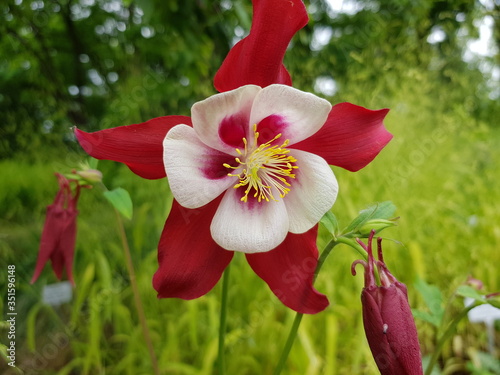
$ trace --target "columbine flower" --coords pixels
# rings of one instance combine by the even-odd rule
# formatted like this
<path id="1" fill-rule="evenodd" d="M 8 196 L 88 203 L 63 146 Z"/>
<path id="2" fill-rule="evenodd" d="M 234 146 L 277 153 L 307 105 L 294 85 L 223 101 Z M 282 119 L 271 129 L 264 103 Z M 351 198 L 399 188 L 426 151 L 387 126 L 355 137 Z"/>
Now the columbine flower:
<path id="1" fill-rule="evenodd" d="M 74 284 L 72 273 L 72 269 L 76 236 L 76 221 L 78 212 L 76 208 L 80 190 L 80 186 L 77 182 L 73 193 L 70 184 L 73 180 L 69 180 L 61 174 L 56 173 L 59 185 L 59 190 L 53 203 L 47 207 L 46 218 L 42 234 L 37 262 L 31 283 L 34 283 L 38 278 L 48 260 L 51 260 L 53 270 L 59 280 L 61 279 L 63 270 L 65 267 L 68 279 Z"/>
<path id="2" fill-rule="evenodd" d="M 160 297 L 197 298 L 211 290 L 233 257 L 233 250 L 245 252 L 249 264 L 286 306 L 303 313 L 317 313 L 329 305 L 326 297 L 315 290 L 312 285 L 318 254 L 316 243 L 317 221 L 332 205 L 336 196 L 337 184 L 328 164 L 355 171 L 367 165 L 392 138 L 382 123 L 388 110 L 373 111 L 348 103 L 338 104 L 332 107 L 324 100 L 286 86 L 291 84 L 291 79 L 282 62 L 287 47 L 293 35 L 308 22 L 304 4 L 299 1 L 254 0 L 254 16 L 250 34 L 232 48 L 214 79 L 215 87 L 222 93 L 195 104 L 192 109 L 192 118 L 185 116 L 167 116 L 153 119 L 144 123 L 87 133 L 75 128 L 75 135 L 85 151 L 95 158 L 112 160 L 124 163 L 135 173 L 145 178 L 156 179 L 168 176 L 175 198 L 158 247 L 159 268 L 152 282 Z"/>
<path id="3" fill-rule="evenodd" d="M 225 192 L 211 224 L 211 234 L 216 243 L 225 249 L 250 253 L 265 252 L 275 248 L 284 240 L 288 232 L 303 233 L 312 228 L 331 207 L 336 199 L 338 187 L 332 171 L 324 159 L 301 149 L 300 142 L 318 131 L 327 119 L 331 106 L 327 101 L 284 85 L 272 85 L 263 89 L 253 85 L 248 85 L 232 91 L 215 95 L 194 105 L 192 109 L 192 127 L 187 125 L 177 125 L 168 132 L 164 142 L 164 162 L 171 189 L 176 200 L 183 206 L 190 209 L 202 207 Z"/>
<path id="4" fill-rule="evenodd" d="M 372 231 L 368 241 L 368 247 L 358 239 L 358 243 L 368 252 L 368 261 L 356 260 L 352 266 L 352 272 L 355 276 L 355 265 L 362 264 L 365 268 L 365 286 L 362 292 L 363 322 L 367 339 L 375 361 L 382 375 L 423 375 L 421 356 L 416 328 L 408 301 L 406 286 L 395 278 L 389 271 L 383 260 L 381 243 L 383 238 L 378 238 L 378 262 L 374 259 L 372 251 L 372 242 L 375 231 Z M 375 280 L 375 267 L 378 271 L 381 285 L 379 287 Z"/>

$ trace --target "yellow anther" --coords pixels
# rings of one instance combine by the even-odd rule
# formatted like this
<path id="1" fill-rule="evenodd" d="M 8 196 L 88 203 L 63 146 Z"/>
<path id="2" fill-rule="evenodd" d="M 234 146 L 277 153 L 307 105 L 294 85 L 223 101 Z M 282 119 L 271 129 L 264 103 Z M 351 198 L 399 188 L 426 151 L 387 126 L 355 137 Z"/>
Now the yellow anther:
<path id="1" fill-rule="evenodd" d="M 253 127 L 254 134 L 253 143 L 253 147 L 249 147 L 247 139 L 243 137 L 244 151 L 236 148 L 236 152 L 242 157 L 236 157 L 235 160 L 238 164 L 235 168 L 226 163 L 222 166 L 236 170 L 241 168 L 241 172 L 237 174 L 228 173 L 228 176 L 238 177 L 240 181 L 232 187 L 237 188 L 247 186 L 241 199 L 244 203 L 248 201 L 248 196 L 253 188 L 254 192 L 253 196 L 259 202 L 264 201 L 268 202 L 271 200 L 277 201 L 273 195 L 273 191 L 278 194 L 280 198 L 284 198 L 291 190 L 291 185 L 286 179 L 294 179 L 296 175 L 291 172 L 299 167 L 293 164 L 298 161 L 292 156 L 288 155 L 291 151 L 285 148 L 289 143 L 288 139 L 284 141 L 281 145 L 270 145 L 283 135 L 280 133 L 270 140 L 262 144 L 258 145 L 259 132 L 257 132 L 257 126 L 255 123 Z"/>

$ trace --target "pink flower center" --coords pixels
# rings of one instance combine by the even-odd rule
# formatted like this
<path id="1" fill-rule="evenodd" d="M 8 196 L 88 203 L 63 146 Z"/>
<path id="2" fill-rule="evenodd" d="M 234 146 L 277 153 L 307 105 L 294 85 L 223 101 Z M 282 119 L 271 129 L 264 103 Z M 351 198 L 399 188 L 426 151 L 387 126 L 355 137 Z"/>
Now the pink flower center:
<path id="1" fill-rule="evenodd" d="M 254 124 L 254 138 L 253 145 L 248 145 L 247 138 L 242 138 L 245 148 L 243 152 L 237 148 L 236 151 L 240 156 L 234 159 L 239 163 L 234 167 L 224 163 L 224 167 L 234 169 L 236 173 L 230 173 L 227 175 L 239 178 L 239 182 L 233 188 L 246 187 L 244 194 L 240 201 L 247 202 L 249 193 L 253 190 L 253 197 L 257 198 L 258 202 L 272 200 L 277 201 L 275 195 L 284 198 L 290 191 L 291 185 L 287 179 L 296 177 L 292 170 L 299 168 L 295 164 L 297 161 L 293 156 L 289 155 L 290 151 L 285 147 L 289 144 L 289 140 L 285 140 L 281 145 L 272 145 L 272 142 L 280 138 L 282 134 L 278 134 L 272 139 L 262 144 L 258 145 L 258 140 L 259 134 Z"/>

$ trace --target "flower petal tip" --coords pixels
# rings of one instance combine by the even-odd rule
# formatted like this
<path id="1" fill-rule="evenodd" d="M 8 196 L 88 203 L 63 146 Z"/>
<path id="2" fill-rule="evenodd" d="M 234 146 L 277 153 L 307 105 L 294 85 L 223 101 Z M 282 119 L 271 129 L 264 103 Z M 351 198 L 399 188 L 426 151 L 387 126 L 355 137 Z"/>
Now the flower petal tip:
<path id="1" fill-rule="evenodd" d="M 291 85 L 290 75 L 282 63 L 287 47 L 295 33 L 306 25 L 309 19 L 304 3 L 300 0 L 253 0 L 253 16 L 252 25 L 249 35 L 234 46 L 230 51 L 214 79 L 214 86 L 220 92 L 228 91 L 247 84 L 256 84 L 262 87 L 275 83 Z"/>

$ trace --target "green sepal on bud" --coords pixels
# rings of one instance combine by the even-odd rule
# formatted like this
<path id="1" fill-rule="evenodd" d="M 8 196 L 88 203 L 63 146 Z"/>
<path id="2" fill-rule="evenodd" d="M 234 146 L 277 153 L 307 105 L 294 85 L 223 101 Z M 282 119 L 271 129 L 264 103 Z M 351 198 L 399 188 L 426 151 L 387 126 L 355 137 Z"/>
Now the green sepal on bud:
<path id="1" fill-rule="evenodd" d="M 400 219 L 399 218 L 388 219 L 390 220 L 384 219 L 377 219 L 369 220 L 362 226 L 358 230 L 359 234 L 360 235 L 356 237 L 368 237 L 373 229 L 376 234 L 382 231 L 383 229 L 397 225 L 396 220 Z"/>
<path id="2" fill-rule="evenodd" d="M 97 169 L 98 160 L 92 158 L 87 161 L 80 163 L 78 170 L 74 169 L 69 173 L 63 174 L 67 179 L 72 180 L 77 182 L 79 186 L 90 188 L 95 184 L 102 182 L 103 176 L 102 172 Z"/>
<path id="3" fill-rule="evenodd" d="M 390 201 L 385 201 L 371 206 L 359 212 L 359 214 L 343 231 L 341 235 L 347 238 L 367 238 L 373 229 L 377 234 L 384 229 L 396 225 L 396 221 L 400 218 L 394 216 L 397 207 Z"/>
<path id="4" fill-rule="evenodd" d="M 92 183 L 97 183 L 102 181 L 102 172 L 98 170 L 94 169 L 88 169 L 86 170 L 80 171 L 76 171 L 76 173 L 75 174 L 79 176 L 86 181 Z"/>

